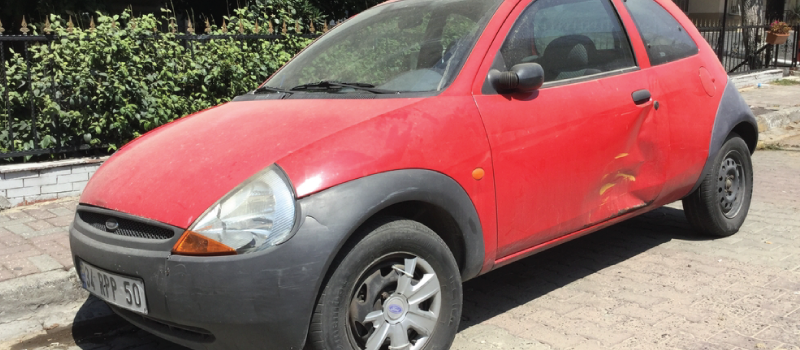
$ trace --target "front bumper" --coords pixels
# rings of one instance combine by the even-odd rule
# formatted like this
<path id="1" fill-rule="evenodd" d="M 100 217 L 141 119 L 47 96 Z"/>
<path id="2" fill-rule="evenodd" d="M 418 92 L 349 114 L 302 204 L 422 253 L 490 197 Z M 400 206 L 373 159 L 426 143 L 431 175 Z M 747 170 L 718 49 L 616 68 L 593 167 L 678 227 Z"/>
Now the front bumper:
<path id="1" fill-rule="evenodd" d="M 238 256 L 218 257 L 190 257 L 173 255 L 169 252 L 184 230 L 121 213 L 88 206 L 80 206 L 74 223 L 70 230 L 70 242 L 76 265 L 81 261 L 116 274 L 143 279 L 149 314 L 143 315 L 113 307 L 114 311 L 139 327 L 173 342 L 195 349 L 301 349 L 304 345 L 311 317 L 320 286 L 328 266 L 349 230 L 332 231 L 311 217 L 304 217 L 294 237 L 285 243 L 262 252 Z M 176 234 L 171 239 L 149 239 L 119 236 L 91 226 L 80 218 L 81 211 L 110 216 L 174 230 Z"/>

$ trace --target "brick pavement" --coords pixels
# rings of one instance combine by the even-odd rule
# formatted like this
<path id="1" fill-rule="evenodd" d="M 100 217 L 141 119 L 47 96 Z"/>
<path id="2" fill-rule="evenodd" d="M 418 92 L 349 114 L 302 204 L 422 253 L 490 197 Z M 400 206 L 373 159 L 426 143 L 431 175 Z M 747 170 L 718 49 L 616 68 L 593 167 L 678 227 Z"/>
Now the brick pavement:
<path id="1" fill-rule="evenodd" d="M 13 209 L 0 213 L 0 281 L 23 276 L 59 269 L 68 269 L 74 266 L 69 250 L 68 228 L 73 220 L 77 199 L 72 198 L 51 202 Z"/>
<path id="2" fill-rule="evenodd" d="M 800 152 L 764 151 L 755 155 L 755 193 L 750 215 L 741 232 L 733 237 L 714 240 L 692 234 L 677 203 L 531 257 L 465 283 L 463 321 L 452 349 L 625 349 L 738 350 L 745 349 L 800 350 Z M 53 262 L 67 266 L 65 228 L 71 218 L 74 200 L 6 213 L 0 216 L 3 274 L 24 274 L 54 267 Z M 109 325 L 101 331 L 78 330 L 53 346 L 53 335 L 46 335 L 13 349 L 182 349 L 122 323 Z"/>
<path id="3" fill-rule="evenodd" d="M 679 204 L 674 204 L 516 263 L 465 284 L 465 305 L 463 326 L 454 345 L 455 349 L 748 349 L 800 349 L 800 152 L 758 152 L 755 157 L 755 192 L 751 212 L 741 232 L 732 237 L 716 240 L 695 236 L 689 228 Z"/>

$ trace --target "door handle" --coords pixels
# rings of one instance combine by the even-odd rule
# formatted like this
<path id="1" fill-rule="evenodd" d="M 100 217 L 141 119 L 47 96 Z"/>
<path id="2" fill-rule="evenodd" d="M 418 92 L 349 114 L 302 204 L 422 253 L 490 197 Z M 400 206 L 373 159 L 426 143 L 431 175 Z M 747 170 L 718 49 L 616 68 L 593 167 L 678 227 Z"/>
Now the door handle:
<path id="1" fill-rule="evenodd" d="M 632 98 L 635 104 L 640 105 L 644 104 L 650 101 L 652 96 L 648 89 L 644 89 L 643 90 L 639 90 L 632 93 Z"/>

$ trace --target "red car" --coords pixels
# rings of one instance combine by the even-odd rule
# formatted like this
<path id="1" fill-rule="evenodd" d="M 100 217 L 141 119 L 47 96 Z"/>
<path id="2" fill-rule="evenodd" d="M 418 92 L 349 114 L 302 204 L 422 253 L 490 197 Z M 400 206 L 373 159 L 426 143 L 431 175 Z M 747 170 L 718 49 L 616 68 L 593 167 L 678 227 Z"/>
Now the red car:
<path id="1" fill-rule="evenodd" d="M 84 286 L 132 323 L 159 336 L 194 349 L 447 349 L 457 333 L 462 307 L 462 282 L 543 250 L 682 199 L 689 222 L 704 235 L 725 236 L 736 233 L 747 216 L 752 192 L 751 155 L 758 141 L 757 123 L 713 52 L 686 16 L 668 0 L 402 0 L 387 2 L 360 14 L 321 38 L 254 91 L 224 105 L 187 117 L 147 134 L 120 150 L 100 168 L 85 190 L 71 232 L 72 251 Z"/>

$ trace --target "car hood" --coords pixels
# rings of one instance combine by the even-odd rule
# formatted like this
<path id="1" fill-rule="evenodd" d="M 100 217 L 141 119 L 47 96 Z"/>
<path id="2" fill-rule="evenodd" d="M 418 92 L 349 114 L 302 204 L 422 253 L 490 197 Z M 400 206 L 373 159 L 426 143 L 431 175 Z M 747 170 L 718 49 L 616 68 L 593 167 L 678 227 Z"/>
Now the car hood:
<path id="1" fill-rule="evenodd" d="M 248 178 L 286 156 L 316 141 L 373 118 L 414 103 L 420 100 L 397 98 L 368 100 L 292 100 L 233 102 L 181 119 L 157 129 L 125 146 L 100 167 L 87 186 L 81 198 L 81 203 L 110 209 L 154 220 L 182 228 L 187 228 L 214 203 Z"/>

